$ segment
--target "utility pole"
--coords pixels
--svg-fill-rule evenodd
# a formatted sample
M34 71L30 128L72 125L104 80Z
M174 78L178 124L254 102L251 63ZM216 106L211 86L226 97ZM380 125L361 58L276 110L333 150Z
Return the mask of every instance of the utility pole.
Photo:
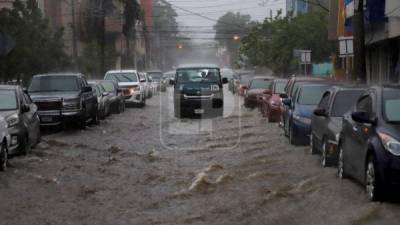
M75 9L75 0L71 0L71 10L72 22L71 26L72 32L72 49L73 63L76 68L77 66L77 37L76 26Z
M359 79L363 82L366 82L366 66L365 35L364 12L364 0L358 0L358 4L355 5L355 10L353 18L353 22L354 30L353 29L354 37L354 60L353 79Z

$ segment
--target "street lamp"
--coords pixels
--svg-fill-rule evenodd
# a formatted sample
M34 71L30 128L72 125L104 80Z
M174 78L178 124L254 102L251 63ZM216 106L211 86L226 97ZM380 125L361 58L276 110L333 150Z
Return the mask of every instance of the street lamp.
M233 40L237 41L238 40L240 39L240 36L236 35L234 35Z

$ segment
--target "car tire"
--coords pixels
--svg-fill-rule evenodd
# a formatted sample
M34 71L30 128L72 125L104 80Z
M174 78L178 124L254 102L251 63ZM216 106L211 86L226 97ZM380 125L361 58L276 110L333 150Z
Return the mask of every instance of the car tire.
M8 152L7 145L5 141L4 140L0 147L0 171L5 171L7 169L8 161Z
M26 155L31 152L31 146L29 142L29 138L28 134L25 134L23 139L21 143L20 150L20 154L22 155Z
M321 166L325 168L325 167L329 167L331 164L329 160L329 157L327 155L327 139L325 138L323 138L323 142L321 143L323 143L321 149Z
M338 173L337 171L338 176L340 179L344 179L347 178L346 173L345 175L344 165L345 161L344 160L344 151L342 146L340 143L339 148L338 165Z
M91 123L94 125L98 125L100 124L99 115L98 111L96 110L95 109L93 113L92 111L91 119Z
M382 189L382 185L379 178L379 174L377 173L375 157L371 154L368 158L367 165L365 171L365 186L369 201L378 201L382 199L383 192Z
M146 98L143 98L141 104L140 102L140 107L143 108L146 106Z
M318 153L318 150L316 146L315 140L315 136L312 134L311 133L310 140L310 152L313 156L314 155Z
M294 135L295 135L293 131L293 129L291 123L289 125L289 143L292 145L297 145L297 142Z

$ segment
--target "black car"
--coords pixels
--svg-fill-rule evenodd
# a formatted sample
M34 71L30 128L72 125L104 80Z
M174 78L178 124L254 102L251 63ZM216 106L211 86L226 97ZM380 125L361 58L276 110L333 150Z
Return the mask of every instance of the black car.
M97 98L94 93L91 86L87 82L85 76L81 74L71 73L60 73L58 74L51 74L35 75L32 80L28 90L31 97L37 106L40 119L42 126L55 125L60 125L68 121L76 123L81 128L85 128L87 120L91 119L94 124L99 123L98 113Z
M320 152L322 156L321 165L324 167L337 164L338 154L337 148L340 132L342 128L342 119L344 114L351 109L357 100L366 89L360 88L344 87L336 86L325 92L317 108L314 112L311 119L311 153L314 154Z
M223 84L228 82L226 78L222 79L221 77L220 70L216 65L188 65L179 67L176 71L176 76L174 84L174 102L175 116L179 118L188 115L193 115L202 116L206 115L215 116L222 116L224 103L223 96Z
M365 185L368 196L370 200L380 200L389 187L399 187L400 181L400 86L391 86L387 86L373 87L367 90L358 100L355 106L350 112L345 114L343 121L342 130L340 135L339 148L338 174L340 178L348 176L353 178Z
M29 153L30 149L38 143L41 137L40 128L40 121L38 116L37 107L23 90L20 86L12 86L0 85L0 116L4 117L7 123L8 130L11 137L10 147L8 153L11 154L25 154Z
M100 82L104 89L107 93L107 97L110 105L110 112L116 113L119 114L125 111L125 99L123 95L122 96L122 92L119 88L118 85L115 81L109 80L104 80Z

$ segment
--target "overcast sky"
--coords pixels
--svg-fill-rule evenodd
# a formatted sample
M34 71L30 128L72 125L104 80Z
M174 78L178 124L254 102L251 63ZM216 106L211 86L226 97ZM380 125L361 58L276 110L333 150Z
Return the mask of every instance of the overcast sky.
M213 26L216 22L211 20L216 20L227 12L230 11L235 12L239 12L242 14L249 14L253 20L263 21L266 17L270 15L270 10L273 10L273 14L275 15L277 10L284 7L286 0L166 0L174 6L179 16L177 19L181 27L181 30L200 30L206 32L202 34L186 33L191 37L204 38L213 37L213 34L208 34L207 32L213 32ZM189 12L176 8L178 7L195 12L212 19L201 18L199 15L194 15Z

